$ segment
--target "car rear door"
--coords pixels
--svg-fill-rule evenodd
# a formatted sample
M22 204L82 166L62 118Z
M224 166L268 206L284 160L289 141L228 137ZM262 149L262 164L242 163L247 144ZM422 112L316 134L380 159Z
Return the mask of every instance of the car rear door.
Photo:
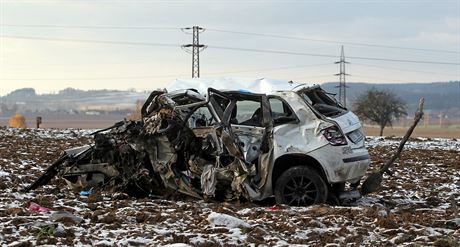
M229 128L234 137L234 142L240 151L243 159L247 164L255 168L254 179L259 188L265 183L268 172L268 166L272 161L273 145L272 134L273 124L267 96L264 94L256 94L244 92L221 92L216 90L209 94L211 105L216 108L221 108L214 111L220 115L221 123Z

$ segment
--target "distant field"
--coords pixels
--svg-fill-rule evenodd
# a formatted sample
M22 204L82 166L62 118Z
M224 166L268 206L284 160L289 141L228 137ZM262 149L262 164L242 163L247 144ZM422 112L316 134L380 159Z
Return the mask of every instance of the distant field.
M65 116L65 118L61 117L43 117L42 124L39 126L42 128L56 128L60 129L69 128L92 129L100 129L105 128L111 126L116 122L123 120L125 116L121 115L114 115L92 116ZM35 127L36 124L34 119L27 118L26 123L28 127ZM8 126L8 120L3 117L0 121L0 126Z
M427 127L420 126L415 129L412 135L414 137L433 137L454 138L460 138L460 127L439 128ZM392 136L390 135L398 136L402 136L407 132L408 127L385 127L383 135L386 136ZM369 136L375 136L379 135L379 128L375 126L365 126L364 129L365 134Z
M114 123L122 120L125 117L121 115L113 115L109 116L72 116L64 118L55 117L49 118L44 118L41 127L44 128L58 128L60 129L67 128L98 129L105 128L113 125ZM450 126L449 128L427 127L420 126L416 128L412 136L415 137L432 137L455 138L460 138L460 126ZM403 136L405 133L408 127L386 127L384 130L384 136ZM375 136L379 134L379 129L375 126L365 126L364 129L365 134L369 136ZM8 123L7 119L0 119L0 126L7 126ZM35 127L35 122L29 119L26 124L30 127Z

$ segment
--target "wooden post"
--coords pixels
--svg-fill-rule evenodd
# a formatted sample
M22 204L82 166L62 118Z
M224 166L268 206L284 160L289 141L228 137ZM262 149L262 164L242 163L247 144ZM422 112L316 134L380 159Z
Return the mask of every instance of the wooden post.
M424 116L424 126L425 128L429 126L430 122L430 114L428 113L427 112Z
M37 116L36 119L36 128L40 128L40 124L42 123L42 117L41 116Z
M395 154L391 157L389 161L382 165L378 171L371 173L363 183L361 187L361 193L364 195L376 191L380 188L383 178L383 174L386 173L391 176L392 174L389 169L400 156L405 144L408 140L418 123L423 116L423 112L424 98L421 98L412 124L409 128L401 141Z
M444 115L442 111L439 115L439 122L440 128L443 128L443 121Z

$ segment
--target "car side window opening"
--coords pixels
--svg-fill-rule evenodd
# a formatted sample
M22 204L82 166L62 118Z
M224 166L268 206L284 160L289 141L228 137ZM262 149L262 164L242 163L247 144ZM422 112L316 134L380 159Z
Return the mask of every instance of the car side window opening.
M316 90L311 90L304 92L302 96L306 101L314 106L314 105L319 104L324 104L328 105L342 108L340 104L334 99L327 95L329 94L325 92L326 91L314 89Z
M234 109L232 113L232 117L231 122L233 124L245 125L254 126L262 126L262 112L261 103L257 101L247 100L243 100L241 101L237 101Z
M326 92L322 90L314 89L315 90L310 90L302 93L302 97L303 97L305 101L312 105L317 111L328 117L340 115L347 112L347 110L341 106L338 102L329 96L328 96Z
M271 114L275 125L277 125L294 121L296 118L289 106L283 101L281 99L275 98L270 98L269 101L271 110Z

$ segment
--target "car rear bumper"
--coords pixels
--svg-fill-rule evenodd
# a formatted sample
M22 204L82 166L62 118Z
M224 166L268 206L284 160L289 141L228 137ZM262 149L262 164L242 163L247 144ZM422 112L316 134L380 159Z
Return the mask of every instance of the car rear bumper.
M349 182L354 183L358 181L361 177L365 175L370 163L370 157L368 151L364 147L356 149L350 149L349 146L335 146L327 145L310 153L310 155L320 162L330 184L336 183Z

